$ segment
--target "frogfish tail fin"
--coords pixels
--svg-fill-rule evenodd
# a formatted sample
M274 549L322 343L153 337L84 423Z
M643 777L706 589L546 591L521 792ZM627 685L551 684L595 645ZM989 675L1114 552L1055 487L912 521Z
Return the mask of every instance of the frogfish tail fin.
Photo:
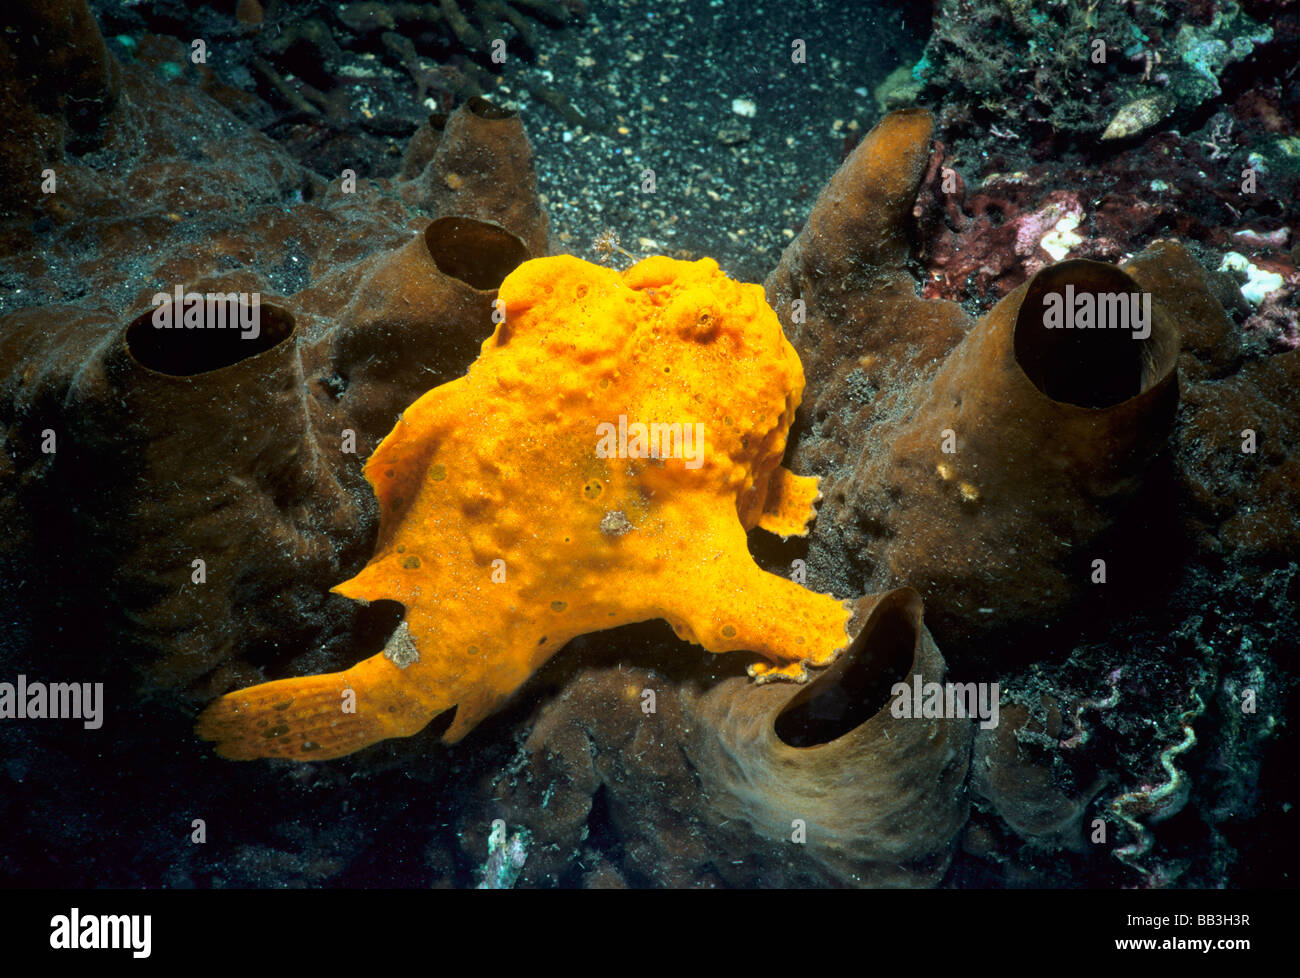
M215 742L217 755L234 760L281 758L300 761L323 760L347 755L387 738L409 736L423 728L438 711L408 693L392 674L398 667L381 653L341 672L278 680L234 691L211 703L198 717L194 730L200 738Z

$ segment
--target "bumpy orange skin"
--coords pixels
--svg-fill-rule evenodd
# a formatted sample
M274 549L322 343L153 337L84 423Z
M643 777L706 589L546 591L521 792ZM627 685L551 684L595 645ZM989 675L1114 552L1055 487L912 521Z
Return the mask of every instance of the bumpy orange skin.
M418 660L401 667L382 653L340 673L277 681L228 694L207 708L196 728L224 757L319 759L344 755L387 737L410 736L453 705L457 711L444 739L454 743L499 706L568 640L584 633L662 617L683 637L712 651L751 650L763 658L750 669L759 680L805 678L805 665L825 666L847 643L845 604L757 568L746 549L746 531L756 525L785 536L804 534L818 497L816 479L794 476L779 465L804 383L802 367L759 286L732 282L710 258L691 263L655 256L621 273L561 255L529 261L514 271L499 289L505 315L466 376L427 392L408 409L364 469L382 508L377 552L365 570L333 590L355 599L401 601ZM622 415L629 424L701 424L702 450L687 456L678 443L673 457L600 457ZM356 712L342 710L350 689L355 692Z

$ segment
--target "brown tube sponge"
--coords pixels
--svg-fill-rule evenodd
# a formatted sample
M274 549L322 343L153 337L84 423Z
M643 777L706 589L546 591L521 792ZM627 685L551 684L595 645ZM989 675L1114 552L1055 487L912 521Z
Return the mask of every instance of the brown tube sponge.
M337 463L338 445L318 443L313 427L315 404L303 396L304 382L292 316L280 307L262 304L260 337L251 341L228 329L201 331L154 330L145 314L108 348L103 368L106 385L121 405L121 421L139 437L141 465L130 490L117 499L103 530L131 543L115 581L139 636L162 639L169 652L182 645L189 654L164 658L165 667L183 669L180 675L159 677L166 687L189 681L250 646L274 646L288 638L285 623L295 620L301 603L321 603L301 582L337 569L351 531L360 521L365 502L349 472ZM204 560L205 583L193 583L195 558Z
M765 283L766 294L803 364L808 383L796 427L799 432L816 431L816 445L802 444L800 461L825 477L821 488L832 510L836 508L837 468L855 463L868 430L887 408L886 398L876 396L929 371L962 337L971 320L957 303L918 299L912 274L907 268L912 207L927 168L933 119L926 110L891 112L867 135L818 196L806 224Z
M33 566L46 564L66 582L60 592L85 586L107 612L106 632L120 654L145 663L154 687L178 689L242 654L264 659L299 650L306 637L294 633L306 610L328 601L315 581L334 579L367 548L363 528L371 504L356 466L346 464L334 439L319 443L313 427L333 428L327 407L306 396L293 315L277 305L261 303L258 336L245 338L239 329L158 329L151 309L124 327L79 321L53 330L38 310L12 326L4 346L42 352L2 381L22 421L10 433L11 448L22 460L31 485Z
M292 264L318 277L291 297L261 304L264 328L256 341L229 329L153 330L148 313L133 321L154 289L269 294L268 275L257 268L206 278L211 259L185 239L150 238L148 286L126 295L90 287L99 304L22 309L0 322L0 416L6 452L0 467L0 511L13 531L0 545L0 574L19 583L13 642L26 655L51 646L80 650L139 675L152 693L210 698L215 692L275 677L291 667L311 673L339 668L358 648L376 651L394 622L388 607L363 608L327 592L331 585L354 574L372 548L378 509L361 473L364 460L405 408L427 390L463 373L490 332L497 285L531 255L519 237L497 224L464 216L424 220L356 206L343 194L332 212L306 203L293 211L228 215L233 231L212 241L244 241L239 254L276 255L288 240L322 244L330 255L397 238L405 243L349 264L320 255L319 269L295 253ZM105 233L96 273L105 275L134 257L134 239ZM521 211L536 209L530 170ZM68 614L86 606L108 609L100 617ZM204 560L201 584L193 560ZM58 446L46 451L47 431Z
M932 886L941 880L969 808L963 786L970 756L972 720L896 719L889 706L893 684L919 674L924 682L944 682L946 665L921 621L922 603L915 591L902 589L858 600L850 627L855 640L836 662L805 685L754 685L739 662L718 659L688 673L671 668L588 667L576 673L541 711L527 743L530 777L511 786L500 801L510 822L525 824L538 840L525 872L533 883L563 880L596 805L607 806L633 878L646 885L816 886ZM630 649L623 646L616 657L626 663Z
M849 650L808 686L756 686L740 678L727 679L698 696L687 686L684 711L699 735L687 750L716 816L745 826L757 838L789 846L785 857L824 885L910 886L938 884L949 862L951 842L967 818L967 803L962 790L969 759L971 728L970 720L902 719L892 716L887 702L892 684L919 675L922 682L944 682L945 662L922 623L922 600L914 590L902 589L860 601L855 611L862 628ZM796 820L806 823L807 841L804 847L789 843Z
M349 628L363 634L374 615L327 591L356 570L372 547L377 508L361 465L403 411L423 392L463 373L494 326L491 314L498 284L529 254L520 239L498 226L469 218L441 218L410 238L407 244L338 270L290 299L260 304L261 334L245 340L238 329L155 329L150 309L123 327L108 309L74 315L64 308L26 309L5 320L0 346L0 420L5 423L6 462L0 474L14 533L0 550L0 569L35 589L22 606L32 617L32 636L59 632L66 617L50 604L106 606L102 633L76 640L83 647L110 642L147 677L146 688L211 696L214 690L257 682L292 659L316 657L327 667ZM248 275L197 281L190 291L253 293L258 282ZM56 447L45 452L47 431Z
M1054 617L1093 584L1094 560L1108 555L1091 548L1116 519L1169 434L1177 402L1178 327L1161 296L1152 297L1150 335L1139 340L1131 329L1053 329L1045 316L1052 296L1143 295L1144 287L1119 268L1091 261L1068 261L1045 269L997 304L955 348L926 389L918 393L906 414L882 425L875 439L879 448L858 473L853 519L872 527L873 584L905 582L920 590L927 602L927 621L943 641L967 643L977 637L985 623L1030 622Z
M404 200L437 216L464 216L498 224L520 237L533 257L548 254L548 220L536 196L532 149L518 114L499 107L477 95L451 113L437 135L431 158L419 176L401 188ZM420 139L426 146L432 143L436 128L444 120L431 118L428 133Z
M399 174L400 180L410 180L419 176L431 160L444 131L448 120L448 113L436 112L430 114L427 120L412 136L403 155L402 165Z
M492 311L499 285L512 270L531 256L523 242L500 226L465 217L447 217L436 220L401 248L376 255L344 274L358 280L349 300L338 316L338 324L308 361L340 384L339 404L357 430L357 450L364 459L392 428L401 412L424 392L462 375L478 354L480 345L493 331ZM332 281L321 286L329 297L345 291ZM313 302L313 288L301 298Z
M328 593L331 586L357 573L372 549L378 509L361 473L366 457L403 410L429 389L465 371L491 329L496 285L519 261L546 253L546 220L536 196L531 150L518 118L503 118L485 102L465 111L446 145L436 116L409 149L403 180L323 181L194 86L164 82L142 61L119 66L105 47L84 2L19 3L16 35L0 39L0 101L13 109L9 150L0 148L0 169L31 194L0 208L0 238L10 279L25 283L0 323L0 578L8 582L12 613L4 643L12 667L29 669L56 652L68 674L131 681L173 706L288 673L328 672L380 647L396 621L395 607L361 605ZM179 286L187 291L261 293L265 329L258 341L238 339L225 329L160 330L133 322L158 292ZM403 200L442 147L437 206L451 209L433 221ZM57 170L57 193L39 192L44 165ZM194 153L196 134L225 133ZM195 559L204 560L204 582L195 583ZM28 34L54 43L32 48Z
M764 287L804 365L808 385L791 434L792 466L818 474L823 497L806 555L809 587L841 593L873 592L908 582L926 595L927 621L950 659L976 652L987 659L1012 642L1026 654L1041 646L1042 625L1079 626L1093 596L1111 613L1168 582L1175 549L1279 556L1294 552L1300 533L1292 403L1299 359L1293 352L1262 359L1242 349L1236 328L1215 297L1218 286L1176 242L1156 241L1118 271L1072 262L1042 272L1039 289L1080 274L1152 296L1155 336L1138 342L1118 331L1088 329L1008 338L1023 291L1010 296L978 329L956 304L916 298L916 282L905 265L916 193L926 176L932 121L924 110L887 114L836 173ZM1106 585L1093 584L1094 560L1105 560ZM1262 447L1252 454L1241 447L1250 431ZM953 431L955 453L943 452L943 431ZM1180 397L1185 408L1176 427L1170 419Z

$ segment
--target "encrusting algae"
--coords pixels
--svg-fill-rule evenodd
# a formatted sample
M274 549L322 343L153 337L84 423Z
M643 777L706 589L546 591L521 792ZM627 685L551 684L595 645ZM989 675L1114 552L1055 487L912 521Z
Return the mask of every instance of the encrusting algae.
M381 520L375 555L361 573L333 590L356 600L399 600L407 614L386 650L343 672L280 680L229 693L203 712L195 730L227 758L325 759L347 754L387 738L413 735L446 710L456 709L443 739L457 742L506 700L555 652L577 635L661 617L682 637L715 652L750 650L763 658L748 670L758 680L806 678L805 666L825 666L848 644L846 604L759 569L748 553L746 531L756 526L784 536L803 535L819 498L816 478L795 476L779 464L804 385L803 368L759 286L730 281L712 260L647 259L621 273L564 255L524 262L500 285L500 322L465 376L431 390L407 410L367 463L365 473L380 502Z

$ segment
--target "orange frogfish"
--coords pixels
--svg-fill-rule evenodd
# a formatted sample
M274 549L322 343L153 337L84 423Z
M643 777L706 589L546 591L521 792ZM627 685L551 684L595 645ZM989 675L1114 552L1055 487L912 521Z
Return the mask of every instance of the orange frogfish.
M540 666L576 635L661 617L683 638L714 652L749 650L759 657L749 671L758 681L806 679L805 666L828 665L848 642L846 603L760 569L747 551L746 531L756 526L784 536L804 534L819 496L816 477L797 477L779 464L805 381L800 361L758 285L733 282L710 259L688 262L653 256L620 273L567 255L527 261L500 285L496 328L465 376L429 391L407 409L364 467L381 507L380 529L373 560L355 577L332 590L353 599L401 601L407 614L385 650L342 672L279 680L232 692L209 705L195 727L226 758L326 759L348 754L387 738L411 736L454 707L444 740L455 743L507 700Z

